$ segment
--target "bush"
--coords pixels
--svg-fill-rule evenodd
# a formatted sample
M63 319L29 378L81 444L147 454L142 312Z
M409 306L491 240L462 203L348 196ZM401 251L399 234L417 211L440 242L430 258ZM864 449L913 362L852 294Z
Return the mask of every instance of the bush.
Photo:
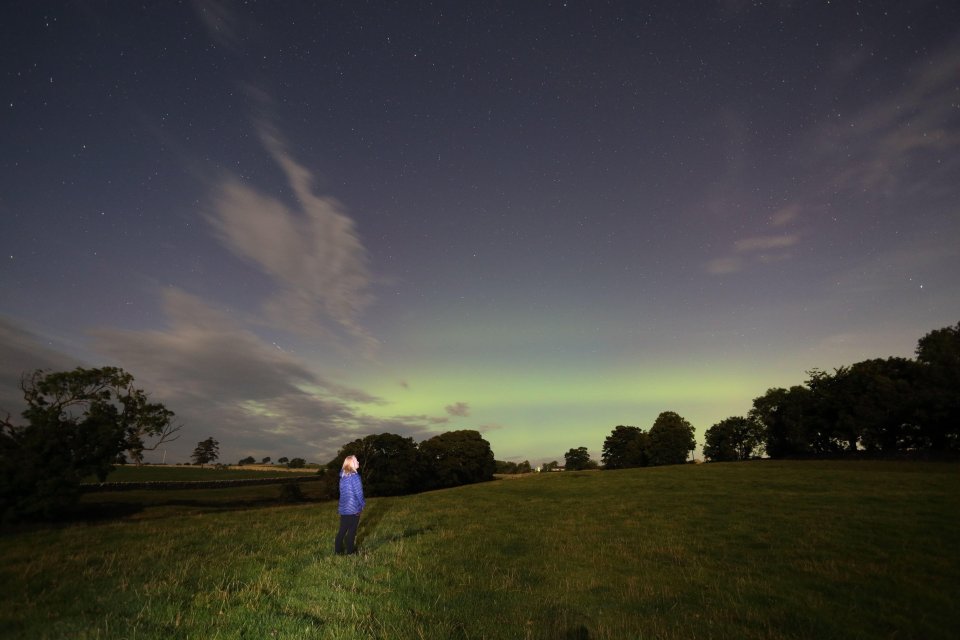
M304 501L304 496L299 483L285 483L280 486L280 501L288 503Z

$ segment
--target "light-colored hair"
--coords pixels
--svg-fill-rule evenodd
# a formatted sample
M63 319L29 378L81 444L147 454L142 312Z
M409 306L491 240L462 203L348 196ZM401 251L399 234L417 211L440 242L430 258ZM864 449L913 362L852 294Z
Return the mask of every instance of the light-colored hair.
M359 466L359 462L355 455L349 455L344 459L342 467L342 471L345 473L350 474L356 473Z

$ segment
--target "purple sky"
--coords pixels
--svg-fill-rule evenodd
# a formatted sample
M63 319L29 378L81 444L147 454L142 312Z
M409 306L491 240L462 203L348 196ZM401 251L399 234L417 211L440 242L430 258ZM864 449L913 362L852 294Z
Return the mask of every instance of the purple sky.
M802 383L808 369L834 367L873 357L910 356L923 334L960 321L960 8L952 2L323 2L6 2L0 21L2 93L0 134L0 409L18 414L20 374L38 368L121 365L184 423L182 438L167 449L167 461L185 461L198 441L214 435L227 462L249 455L327 460L347 441L384 430L420 439L451 429L480 429L500 459L543 461L585 445L598 459L604 438L619 423L649 428L660 411L675 411L695 424L697 436L725 417L744 414L767 388Z

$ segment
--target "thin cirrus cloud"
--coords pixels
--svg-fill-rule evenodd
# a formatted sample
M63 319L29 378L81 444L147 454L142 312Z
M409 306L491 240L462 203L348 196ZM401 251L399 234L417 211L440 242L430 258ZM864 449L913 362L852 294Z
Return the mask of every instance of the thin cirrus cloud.
M169 326L163 330L139 331L100 329L93 332L99 350L121 363L165 405L176 411L178 420L189 426L190 437L212 436L236 451L261 455L282 450L310 457L334 451L355 438L384 430L416 438L430 437L435 427L447 419L418 416L375 417L368 414L365 407L384 404L380 398L327 380L294 355L276 349L224 313L194 296L173 288L164 293L163 308Z
M320 335L335 336L342 332L358 342L366 353L374 352L377 342L360 324L361 313L372 301L369 259L352 219L344 213L340 204L335 199L316 195L312 189L313 177L310 171L295 161L275 134L261 130L261 137L267 150L284 172L293 191L297 208L292 208L279 200L261 193L232 176L225 179L214 192L212 211L206 216L216 235L233 253L257 266L274 280L276 291L263 305L264 320L269 324L304 335L313 336Z
M367 422L362 409L367 404L380 404L379 398L329 382L292 356L275 349L232 321L229 315L178 289L169 289L163 295L162 306L168 325L164 330L137 331L102 328L91 331L97 353L136 376L137 384L176 413L176 421L184 426L180 440L168 446L186 457L197 440L211 436L224 444L223 451L268 454L275 451L311 457L334 450ZM15 416L25 403L16 393L21 372L35 369L68 370L77 366L92 366L79 358L67 356L43 338L20 327L14 320L0 317L0 355L7 366L0 380L0 410ZM398 424L410 433L423 432L422 424Z
M799 218L801 210L818 209L821 200L835 193L892 193L895 187L906 194L934 194L953 182L957 164L955 151L960 149L960 127L956 118L956 61L960 55L960 42L955 41L939 52L923 70L903 79L901 90L882 100L870 100L848 114L838 113L826 118L809 138L810 147L799 149L799 156L813 158L814 164L810 171L811 188L801 202L790 205L773 214L769 221L772 228L785 230ZM706 270L711 275L733 274L754 265L785 259L790 256L789 249L798 243L801 237L794 232L746 237L735 242L730 252L707 263ZM835 70L835 81L838 85L863 70L870 57L839 58Z
M193 6L195 11L211 38L219 45L234 51L240 49L245 36L249 37L254 30L248 28L237 12L232 9L228 3L222 0L193 0Z
M469 404L465 402L458 402L445 407L446 412L451 416L466 417L470 415L470 411Z
M735 250L740 253L745 253L787 248L796 244L800 237L795 234L786 234L784 235L758 236L738 240L734 244Z
M236 176L228 175L215 187L207 219L219 240L239 257L254 264L273 279L277 290L262 304L263 322L310 337L346 335L356 341L367 356L375 352L378 342L360 323L360 315L371 302L369 260L354 223L335 199L314 194L312 173L294 159L279 135L265 120L258 127L259 137L265 149L284 172L297 204L292 207L251 187ZM194 9L213 40L237 54L245 41L255 37L258 29L229 4L219 0L193 0ZM269 103L269 95L255 87L247 87L248 92L260 103Z
M177 289L164 291L162 307L169 326L164 330L135 331L112 329L98 329L93 331L99 350L114 356L148 376L162 389L180 395L192 395L230 403L242 401L258 402L284 396L303 394L302 387L327 388L328 384L292 355L273 348L253 333L239 325L225 312L213 308L199 298Z
M799 216L801 209L798 204L790 204L780 209L770 216L770 224L774 227L781 227L787 225L796 220Z
M788 250L799 242L800 234L779 234L777 235L766 235L743 238L734 242L733 254L715 259L707 264L707 272L713 275L721 275L739 272L751 264L775 262L789 257Z
M345 398L292 356L271 348L252 333L232 322L227 314L211 308L195 297L177 290L169 290L164 297L164 310L170 326L162 331L128 331L101 329L94 332L100 352L109 354L137 376L167 406L174 409L192 437L212 436L233 450L268 453L279 447L296 455L309 455L304 450L308 443L322 450L335 449L352 430L356 422L357 408L353 398Z
M728 256L715 259L707 263L706 269L709 274L716 275L724 275L738 272L744 267L744 260L738 256Z
M843 162L832 181L837 188L855 190L883 190L906 184L921 190L928 188L931 182L942 178L950 165L939 162L914 175L905 174L910 162L921 156L943 157L960 148L960 132L956 117L956 96L957 60L960 55L960 43L955 41L935 55L922 70L904 79L900 91L883 100L870 100L860 110L849 115L839 114L821 127L813 141L820 151L818 162L830 167L830 158ZM845 152L841 155L836 153L837 148Z

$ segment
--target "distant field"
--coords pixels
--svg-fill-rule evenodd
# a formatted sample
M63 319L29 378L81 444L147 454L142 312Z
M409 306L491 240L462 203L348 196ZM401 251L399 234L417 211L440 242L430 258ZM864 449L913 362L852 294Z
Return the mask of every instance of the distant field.
M130 510L125 517L7 532L0 539L0 635L29 638L555 638L797 638L952 638L960 626L960 611L954 602L960 586L960 465L921 463L763 461L626 470L542 474L407 497L371 499L361 524L361 555L342 559L331 554L337 519L334 502L279 506L263 497L215 490L192 502L185 496ZM109 501L117 496L84 496Z
M122 465L116 467L108 477L107 482L185 481L245 479L285 476L289 473L299 473L305 475L313 475L317 474L317 469L308 469L292 470L282 467L271 468L258 465L249 467L233 467L225 469L217 469L211 466L205 467L169 465L146 465L139 467L132 465ZM91 477L85 481L89 482L96 482L96 478Z

